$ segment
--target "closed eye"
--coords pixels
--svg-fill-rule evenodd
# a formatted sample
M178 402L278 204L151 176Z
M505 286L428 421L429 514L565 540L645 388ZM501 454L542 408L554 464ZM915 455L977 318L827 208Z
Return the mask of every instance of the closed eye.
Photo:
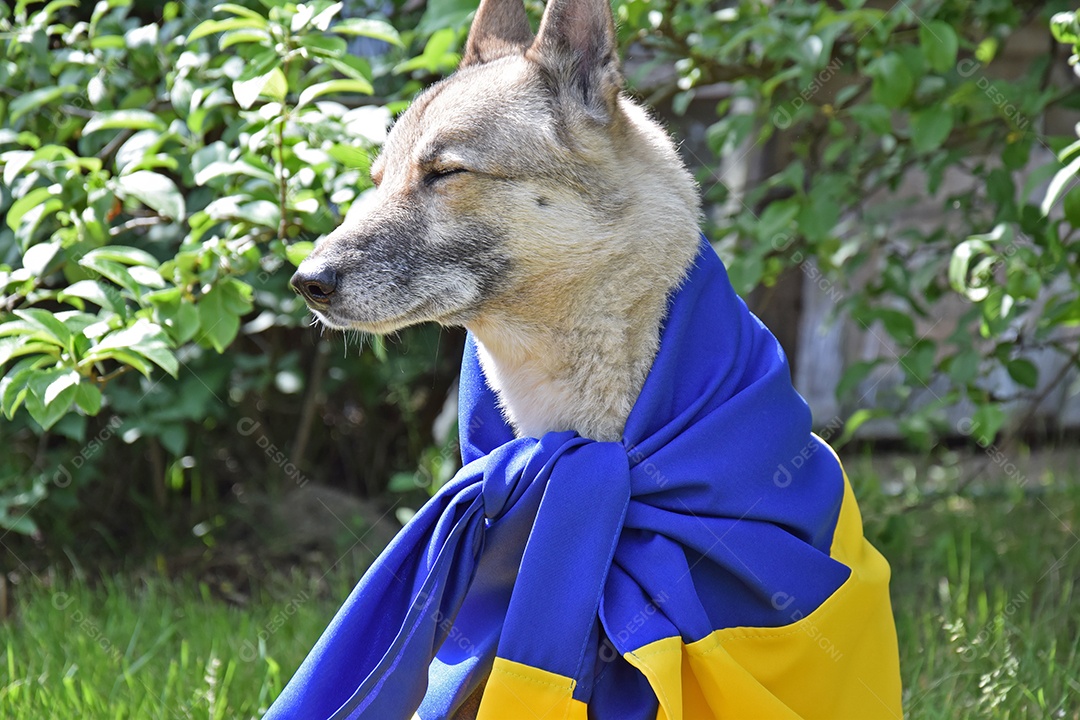
M448 167L430 170L425 177L425 182L432 184L440 180L447 178L451 176L468 172L468 170L462 167Z

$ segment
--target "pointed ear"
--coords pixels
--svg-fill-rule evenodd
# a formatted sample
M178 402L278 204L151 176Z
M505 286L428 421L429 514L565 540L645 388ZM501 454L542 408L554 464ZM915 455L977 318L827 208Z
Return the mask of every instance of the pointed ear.
M468 36L465 53L459 67L464 67L479 64L512 54L521 54L533 40L533 35L522 0L481 0Z
M582 103L589 114L599 121L607 122L613 114L622 82L614 20L609 0L549 0L535 41L526 55L544 68L555 81L558 93L568 93L575 102Z

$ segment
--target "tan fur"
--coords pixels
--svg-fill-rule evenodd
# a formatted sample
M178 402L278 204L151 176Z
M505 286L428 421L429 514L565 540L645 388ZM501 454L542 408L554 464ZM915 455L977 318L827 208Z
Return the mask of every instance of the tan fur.
M653 360L668 296L684 275L698 247L698 191L667 136L642 108L620 93L612 24L606 0L551 0L537 39L529 45L518 0L484 0L471 33L462 70L419 97L393 128L372 173L379 185L367 211L326 238L296 274L298 289L321 269L334 268L338 282L326 302L308 302L326 324L384 333L426 320L467 326L479 340L482 365L517 433L532 436L566 428L597 440L618 440ZM434 179L433 173L457 168L469 171Z

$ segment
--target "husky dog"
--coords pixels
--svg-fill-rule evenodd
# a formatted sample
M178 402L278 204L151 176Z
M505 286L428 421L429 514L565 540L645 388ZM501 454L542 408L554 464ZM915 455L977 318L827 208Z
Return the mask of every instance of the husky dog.
M463 408L494 419L496 399L506 420L469 452L479 453L414 520L380 559L410 580L383 572L366 575L270 713L274 720L387 717L385 707L407 712L431 676L443 684L424 697L426 717L526 717L541 705L562 718L623 717L628 703L659 717L899 717L902 711L897 646L888 593L889 565L865 539L853 494L837 459L811 431L810 411L794 391L780 346L737 298L699 233L699 193L669 138L644 109L624 95L609 0L549 0L535 38L520 0L481 0L458 72L421 94L395 124L371 173L377 188L300 266L291 282L323 324L385 334L425 321L468 327L473 338L463 368ZM464 661L455 650L424 668L417 659L445 649L435 624L443 607L489 643ZM677 471L657 480L634 449L643 437L655 462ZM778 483L787 458L822 449L798 467L799 482ZM661 591L674 593L670 606L645 618L640 606ZM590 656L603 640L617 653L596 676ZM572 487L598 498L586 523ZM825 664L819 638L844 649ZM480 577L480 601L468 595ZM673 401L667 418L658 397Z
M377 186L363 211L325 238L297 270L291 283L325 325L385 334L425 321L468 327L479 343L480 363L518 435L539 437L550 431L571 430L597 441L617 441L657 352L660 328L669 295L685 275L699 247L699 198L695 182L680 160L670 138L642 107L623 94L614 23L608 0L550 0L535 38L520 0L482 0L458 72L422 93L394 125L370 175Z

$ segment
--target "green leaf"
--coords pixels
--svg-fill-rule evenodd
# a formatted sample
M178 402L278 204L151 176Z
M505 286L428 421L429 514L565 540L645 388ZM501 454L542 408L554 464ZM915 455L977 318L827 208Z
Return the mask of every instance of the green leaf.
M256 14L255 17L247 16L221 20L212 19L203 21L187 36L186 43L190 44L206 36L231 30L245 29L268 30L269 24L267 19Z
M153 372L153 366L143 357L130 351L118 349L113 349L108 352L107 357L99 357L94 359L93 362L99 362L106 359L110 359L132 367L139 372L145 377L150 378Z
M477 3L473 0L428 0L425 11L417 28L418 34L433 33L441 29L449 29L460 28L477 8Z
M103 338L94 346L93 351L98 352L108 349L118 348L135 349L142 344L151 343L166 344L164 331L160 326L142 320L131 326L120 329L109 334Z
M97 415L100 410L102 403L102 394L100 390L94 383L88 381L86 382L81 382L76 389L74 400L75 404L87 414L92 416Z
M951 108L943 105L933 105L921 111L912 113L911 120L911 134L914 146L921 154L937 149L948 138L953 126L953 114Z
M993 249L983 236L972 236L957 245L952 254L948 272L950 284L954 290L973 302L981 302L989 295L990 287L987 275L995 260ZM977 259L981 261L972 263Z
M101 258L114 261L128 265L136 265L157 268L160 264L154 256L143 250L129 246L115 245L109 245L86 252L85 257Z
M272 39L269 33L257 30L242 29L224 33L221 37L219 43L219 48L223 51L234 45L249 43L267 43Z
M45 357L23 359L12 368L0 383L0 400L4 414L9 420L13 418L14 414L23 403L29 392L29 381L43 372L40 368L51 363L53 359Z
M1032 146L1031 140L1025 137L1021 137L1014 142L1009 142L1002 151L1001 157L1005 167L1010 170L1017 171L1024 167L1027 164Z
M875 101L890 108L898 108L903 106L912 94L914 87L914 80L909 69L901 56L896 53L889 53L877 59L867 67L867 71L872 78L872 96Z
M1006 365L1007 370L1012 379L1024 386L1030 388L1035 388L1037 384L1039 375L1037 366L1032 362L1023 358L1018 358L1009 361Z
M237 16L243 17L258 21L266 22L266 18L255 11L241 5L233 3L221 3L213 7L214 12L227 12Z
M199 315L196 306L185 300L178 299L174 302L155 304L156 314L155 318L168 330L176 343L184 343L194 337L199 327Z
M9 320L0 324L0 338L28 336L33 339L48 341L58 342L53 336L52 332L43 331L38 325L21 320Z
M4 365L12 359L29 355L45 356L53 361L58 361L63 349L56 344L38 341L34 336L23 335L19 336L0 338L0 365Z
M305 48L310 51L309 55L313 55L325 59L335 59L347 56L347 42L341 38L331 36L315 35L305 35L300 40L301 45Z
M856 411L845 421L843 432L836 441L836 446L841 446L850 441L861 426L870 420L875 418L884 416L885 412L881 410L863 408Z
M820 241L829 235L839 222L841 209L838 200L833 197L836 188L830 184L817 183L812 188L806 202L800 210L797 223L799 229L811 243Z
M381 20L362 18L349 18L331 27L330 31L336 33L357 36L362 36L377 39L401 47L405 47L399 34L391 25Z
M251 286L235 278L230 278L218 284L222 292L225 309L239 316L244 315L251 311L253 307L252 298L253 292Z
M254 52L254 54L248 61L239 75L234 79L241 81L251 80L257 77L263 76L270 72L274 67L280 67L282 60L280 56L274 48L262 47Z
M1057 12L1052 16L1050 22L1050 27L1053 37L1059 42L1067 44L1080 44L1080 23L1077 11Z
M198 306L200 330L199 336L201 341L208 344L220 353L224 351L236 336L240 326L239 317L228 309L229 302L227 285L219 283L199 299Z
M124 197L134 198L164 216L178 220L183 218L185 211L184 198L173 181L169 178L154 172L142 170L117 178L118 194Z
M100 130L119 129L143 130L148 129L160 131L166 130L167 126L162 119L150 111L133 109L100 112L86 122L82 132L84 136Z
M143 344L133 348L134 351L153 362L174 378L178 378L179 366L179 362L174 353L170 348L163 344Z
M426 70L432 72L451 70L460 59L453 51L457 38L457 33L453 28L445 27L432 33L425 46L422 54L405 61L393 68L393 72L398 73L410 72L416 70Z
M853 106L849 112L857 123L864 128L879 135L887 135L892 133L892 113L885 105L867 103Z
M325 59L325 63L344 75L350 78L371 82L372 74L370 64L364 58L348 55L338 58L329 58Z
M297 109L307 104L316 98L325 94L351 92L365 94L370 94L374 91L372 85L365 80L349 79L337 79L316 84L308 87L300 94Z
M32 395L26 397L26 407L31 416L44 430L48 430L60 420L70 409L74 401L75 387L70 387L51 403L45 403Z
M246 160L240 160L235 162L221 161L214 161L196 173L194 179L197 185L204 185L216 178L223 176L230 177L238 175L244 175L273 183L277 181L273 174L260 168L256 167Z
M6 511L0 511L0 527L8 531L27 536L37 536L40 532L39 528L32 517L27 512L14 517L7 514Z
M258 97L262 95L283 101L287 93L287 81L280 67L276 66L265 73L247 80L238 80L233 83L232 88L235 99L242 109L249 109Z
M984 445L991 444L1004 423L1006 417L1002 408L996 405L981 405L973 414L971 420L971 433Z
M309 241L300 241L289 245L285 250L287 259L297 268L305 258L311 253L314 248L314 243Z
M25 335L17 335L8 337L0 337L0 368L15 356L19 348L28 343L32 339Z
M36 277L40 277L44 275L46 270L58 251L61 247L61 242L52 242L40 243L30 247L24 254L22 260L23 267Z
M966 385L972 382L976 377L978 373L981 360L981 354L969 349L960 352L953 356L950 361L948 367L949 376L958 384L962 385Z
M185 426L180 423L168 423L162 427L157 436L164 448L175 457L179 457L184 455L187 446L188 434Z
M67 413L74 401L76 386L78 382L78 372L61 368L55 368L50 370L38 371L31 376L28 383L30 394L26 398L26 407L31 416L44 430L48 430ZM63 387L57 392L51 390L59 382ZM73 372L75 377L74 383L70 379Z
M1062 205L1065 218L1074 228L1080 227L1080 187L1074 185L1064 196Z
M230 196L211 203L204 211L214 220L242 220L253 224L277 229L280 222L280 209L277 204L268 200L257 200L241 205L236 204L236 197Z
M139 293L139 284L124 265L111 260L92 256L85 256L79 259L79 265L96 272L105 277L136 295Z
M837 399L844 399L862 383L876 367L880 364L880 360L856 361L845 369L841 380L837 385L835 392Z
M787 198L771 202L762 213L757 224L757 231L758 237L771 243L775 248L781 241L772 242L778 238L786 236L792 229L791 225L800 212L801 206L800 202L794 198Z
M59 186L35 188L11 205L6 216L6 224L13 230L17 230L22 219L30 210L41 205L45 201L52 197L59 192Z
M283 71L279 68L274 68L268 75L266 82L260 93L265 96L281 102L285 101L288 91L288 83Z
M975 57L978 62L983 65L989 65L994 59L997 53L999 42L996 37L991 36L986 38L979 43L975 51Z
M937 348L934 342L926 340L919 340L906 352L901 361L901 366L908 375L923 384L929 384L935 364Z
M14 123L25 114L42 106L58 99L66 94L77 92L78 88L74 85L63 85L65 86L43 88L24 93L12 100L8 109L10 117L10 122Z
M334 159L346 167L359 169L363 173L367 173L370 167L371 158L368 152L362 148L351 144L336 143L327 148L327 153Z
M54 316L51 312L39 308L15 309L14 314L29 324L45 333L61 347L66 347L71 339L71 332L66 325Z
M13 150L0 154L0 163L4 163L2 180L7 186L12 186L19 175L34 158L35 154L33 151L25 150Z
M109 334L96 345L86 357L103 359L112 355L111 350L123 350L140 355L156 364L172 376L177 377L179 369L179 363L170 347L167 335L160 326L143 320L134 325Z
M920 24L919 33L919 41L926 59L931 68L938 73L945 73L952 69L956 64L958 48L958 38L956 32L949 24L939 20L931 20Z
M76 370L72 369L63 372L48 384L42 397L43 402L47 405L55 401L58 396L66 390L80 383L80 375Z
M1042 214L1047 217L1059 197L1065 191L1067 184L1071 188L1070 181L1073 181L1080 170L1080 156L1072 160L1069 164L1057 171L1051 181L1041 205Z
M57 300L62 302L69 298L79 298L93 303L103 308L122 316L126 315L126 307L122 298L115 288L95 280L82 280L74 283L61 291L57 296Z
M1045 320L1051 325L1060 325L1066 327L1071 327L1080 325L1080 298L1060 302L1045 313Z
M76 0L53 0L45 5L35 16L35 20L42 21L46 19L51 19L56 11L62 8L69 7L78 7L80 1Z
M1057 154L1057 158L1059 162L1066 162L1069 158L1077 153L1080 149L1080 139L1078 139L1061 150Z
M889 309L880 309L876 313L889 335L902 344L908 344L914 339L915 333L915 326L914 321L909 314L895 310Z
M91 48L96 49L108 49L121 50L125 49L125 42L124 37L117 35L99 35L91 39L90 44Z

